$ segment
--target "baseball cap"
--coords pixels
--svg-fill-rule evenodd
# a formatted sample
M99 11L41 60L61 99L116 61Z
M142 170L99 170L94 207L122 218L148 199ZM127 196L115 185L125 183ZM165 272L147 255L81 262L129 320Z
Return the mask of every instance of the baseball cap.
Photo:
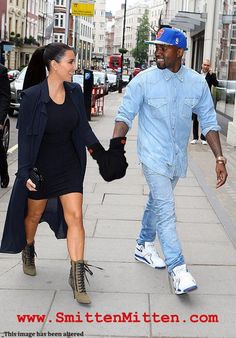
M163 44L168 45L175 46L179 48L184 48L182 49L187 50L187 38L185 34L180 30L175 28L163 27L165 28L162 28L157 32L155 40L149 41L146 42L149 44Z

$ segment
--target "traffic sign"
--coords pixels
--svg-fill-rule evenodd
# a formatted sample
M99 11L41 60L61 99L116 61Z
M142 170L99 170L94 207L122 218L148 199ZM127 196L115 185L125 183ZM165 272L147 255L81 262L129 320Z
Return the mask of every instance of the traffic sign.
M74 0L72 4L72 15L77 16L94 16L94 0L77 0L79 1Z

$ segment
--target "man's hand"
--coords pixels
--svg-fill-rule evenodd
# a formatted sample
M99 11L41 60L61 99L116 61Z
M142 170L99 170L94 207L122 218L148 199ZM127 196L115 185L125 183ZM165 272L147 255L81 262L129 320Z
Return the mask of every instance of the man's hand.
M217 179L216 188L218 188L223 185L226 181L228 174L224 163L220 162L216 162L216 173Z

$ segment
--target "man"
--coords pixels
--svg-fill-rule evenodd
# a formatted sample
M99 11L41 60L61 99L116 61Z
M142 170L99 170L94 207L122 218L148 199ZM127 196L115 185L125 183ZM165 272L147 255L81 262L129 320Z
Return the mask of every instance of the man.
M6 153L3 144L3 125L9 109L10 103L10 86L8 77L7 72L7 68L0 64L0 172L1 186L2 188L6 188L8 186L9 182L7 159Z
M187 48L187 40L184 33L176 29L166 27L159 30L155 41L148 42L156 45L156 58L157 68L152 67L140 73L128 84L124 98L117 115L112 140L121 141L120 148L124 147L124 139L137 113L139 113L137 148L139 158L142 165L143 171L150 190L149 197L142 221L142 228L137 240L135 255L137 260L145 263L154 268L162 268L166 266L172 278L176 294L186 293L197 288L196 282L186 267L180 243L177 236L174 200L173 190L179 178L186 176L187 166L187 148L191 127L193 110L198 115L203 132L216 158L216 166L217 188L226 183L227 173L225 166L226 160L223 156L218 132L220 128L217 123L211 95L206 82L201 75L190 69L185 68L181 63L184 52ZM159 256L154 246L157 233L165 259L165 263Z
M213 73L211 68L210 61L209 59L205 59L203 62L201 69L201 75L204 77L208 84L210 91L212 86L218 86L218 81L215 73ZM198 142L198 138L199 132L198 134L199 125L197 117L197 114L193 113L192 117L193 121L193 140L189 143L194 144L195 144ZM201 142L203 145L207 145L206 139L204 135L201 132L201 137L200 135Z

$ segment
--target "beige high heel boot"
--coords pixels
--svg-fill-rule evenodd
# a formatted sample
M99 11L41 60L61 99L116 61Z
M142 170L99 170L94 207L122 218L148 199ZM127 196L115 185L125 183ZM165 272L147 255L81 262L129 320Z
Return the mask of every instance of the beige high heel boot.
M91 302L90 298L89 297L86 292L85 283L85 277L87 280L85 273L85 271L89 272L90 276L91 275L93 274L86 263L85 264L84 260L81 260L77 261L71 261L71 266L69 278L69 283L73 291L74 297L79 303L86 304L90 304Z
M23 250L22 252L23 270L24 273L31 276L35 276L36 275L35 258L36 254L34 246L34 242L31 244L27 244Z

